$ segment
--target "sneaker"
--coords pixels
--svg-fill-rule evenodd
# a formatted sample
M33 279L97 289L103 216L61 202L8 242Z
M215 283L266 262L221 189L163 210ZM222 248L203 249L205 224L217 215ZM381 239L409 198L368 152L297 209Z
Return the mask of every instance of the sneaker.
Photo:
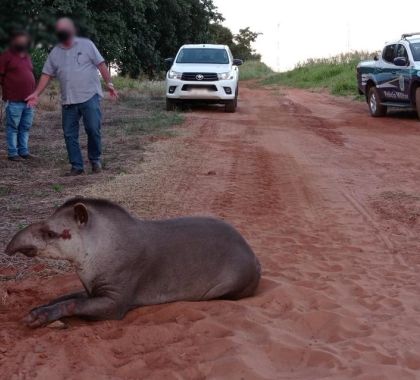
M22 160L20 156L11 156L13 157L8 157L9 162L10 161L17 162L23 161Z
M94 174L98 174L102 172L102 165L99 163L93 163L92 166L92 173Z
M83 175L85 173L83 169L78 169L72 168L70 172L69 172L64 176L76 176Z

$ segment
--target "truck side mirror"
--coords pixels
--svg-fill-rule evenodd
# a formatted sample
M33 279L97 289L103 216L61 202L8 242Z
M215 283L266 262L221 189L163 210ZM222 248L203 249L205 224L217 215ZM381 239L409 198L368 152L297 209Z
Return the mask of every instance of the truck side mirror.
M164 60L165 66L165 68L168 72L172 66L174 62L174 58L168 58Z
M395 61L393 61L396 66L407 66L407 62L408 63L406 58L404 57L398 57L393 60Z
M235 66L239 66L243 65L244 61L243 63L243 60L239 59L234 59L233 61L233 65Z

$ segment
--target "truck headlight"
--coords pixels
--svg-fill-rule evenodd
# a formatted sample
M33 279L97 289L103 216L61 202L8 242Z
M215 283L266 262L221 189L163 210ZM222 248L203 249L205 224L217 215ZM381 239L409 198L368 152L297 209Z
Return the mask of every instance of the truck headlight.
M221 80L229 80L233 79L233 74L230 72L226 72L224 73L219 73L218 75L218 79Z
M170 70L168 74L168 77L171 79L181 79L182 77L182 73L171 70Z

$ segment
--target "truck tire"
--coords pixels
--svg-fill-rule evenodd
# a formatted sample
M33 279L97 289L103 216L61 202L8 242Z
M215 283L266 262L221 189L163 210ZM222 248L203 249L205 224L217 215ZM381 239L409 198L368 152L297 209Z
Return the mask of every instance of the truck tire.
M419 119L420 119L420 88L419 86L416 90L415 98L416 104L416 108Z
M373 117L381 117L386 115L387 111L387 107L380 104L380 98L379 93L376 87L372 86L369 90L368 97L368 104L370 112Z
M234 99L230 101L226 102L225 108L225 112L230 113L235 113L237 108L238 100L238 95L239 89L237 86L236 90L236 94L235 99Z
M175 111L177 108L177 104L175 100L168 98L166 98L166 111Z

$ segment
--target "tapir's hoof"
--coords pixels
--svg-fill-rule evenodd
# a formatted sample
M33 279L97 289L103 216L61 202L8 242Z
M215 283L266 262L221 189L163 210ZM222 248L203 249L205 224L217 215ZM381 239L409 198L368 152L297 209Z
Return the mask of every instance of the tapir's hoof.
M46 325L48 322L48 313L44 311L35 309L30 312L27 316L23 318L23 323L27 325L28 327L33 328L37 328Z

